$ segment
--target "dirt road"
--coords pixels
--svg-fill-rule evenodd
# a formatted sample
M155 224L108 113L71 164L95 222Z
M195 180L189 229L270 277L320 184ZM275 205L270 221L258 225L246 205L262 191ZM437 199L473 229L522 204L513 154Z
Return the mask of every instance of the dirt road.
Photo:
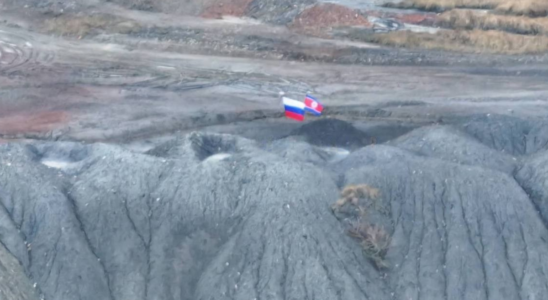
M289 96L299 99L308 91L319 97L327 107L326 115L373 117L435 120L447 113L471 112L540 115L545 114L548 91L547 74L542 67L509 65L488 67L460 66L387 66L343 65L283 59L272 55L264 59L241 57L246 53L258 53L252 49L234 56L200 55L198 50L208 53L217 45L207 47L202 44L193 48L174 40L157 39L152 36L104 34L82 40L57 37L27 29L37 25L11 15L9 23L0 26L0 81L1 85L0 112L0 139L23 138L95 140L128 140L140 137L160 135L179 130L240 121L252 121L282 117L277 94L282 90ZM158 25L215 32L223 28L231 36L256 34L264 36L277 36L282 40L300 39L297 44L304 49L329 53L356 48L354 44L295 35L282 28L239 19L201 21L190 17L171 22L162 14L132 12L131 17L144 26ZM365 110L383 109L384 114L356 113ZM367 44L361 44L362 50L380 51ZM113 13L122 14L126 10L110 8Z

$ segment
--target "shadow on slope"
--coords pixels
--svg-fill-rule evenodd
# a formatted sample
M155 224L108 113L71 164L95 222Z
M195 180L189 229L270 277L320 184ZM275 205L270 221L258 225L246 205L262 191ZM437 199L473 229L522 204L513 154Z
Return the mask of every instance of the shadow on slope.
M0 242L0 299L11 300L35 300L39 299L38 294L34 286L29 281L19 263L7 250Z
M341 156L322 146L322 139L331 138L340 143L347 141L340 132L348 132L347 139L358 140L366 134L340 121L326 120L298 130L299 135L273 142L262 151L253 141L225 134L193 133L179 137L142 154L103 144L43 143L0 145L0 202L6 215L0 219L0 241L20 262L29 278L33 278L48 299L263 299L427 299L519 299L538 298L547 293L548 255L548 231L527 195L510 175L517 164L508 154L495 151L495 147L509 148L496 143L486 146L461 131L445 126L433 126L415 130L390 143L401 148L384 145L369 145ZM361 251L360 246L343 232L359 215L351 207L334 215L330 208L340 195L334 177L341 187L350 184L371 186L380 190L377 205L365 205L369 224L382 226L392 238L385 258L388 268L379 272ZM534 199L538 207L543 207L546 155L540 152L519 169L516 177ZM525 151L521 142L511 142L513 152ZM47 165L48 161L66 162L69 166Z
M516 170L515 175L516 179L527 193L529 194L545 223L548 227L548 151L542 151L526 159L521 167Z
M1 146L2 157L9 157L14 161L12 165L0 164L0 190L5 196L0 197L12 223L17 225L6 229L1 241L12 241L10 248L49 299L221 299L286 298L343 299L388 299L388 295L373 266L360 253L359 246L341 232L342 228L329 210L329 204L337 195L337 187L326 173L311 166L290 161L257 149L252 142L231 136L192 134L150 152L165 154L160 157L130 152L117 147L98 144L85 146L67 143L58 148L57 143L38 143L33 146L13 145ZM40 163L41 153L79 153L84 146L88 154L79 163L78 172L67 173L61 168L50 168ZM222 152L238 153L221 160L206 159L217 153L219 146ZM32 251L27 251L24 241L32 245ZM236 145L244 145L245 151L239 152Z
M509 175L483 168L456 164L435 159L416 156L406 151L391 147L379 145L365 148L359 153L361 162L367 162L345 172L345 184L368 184L381 190L381 206L386 208L387 212L371 210L377 223L386 224L393 238L386 259L391 268L387 280L395 299L442 299L446 298L465 299L524 299L540 297L548 292L546 285L548 265L548 233L531 202L518 184ZM343 165L352 166L356 154L352 154Z

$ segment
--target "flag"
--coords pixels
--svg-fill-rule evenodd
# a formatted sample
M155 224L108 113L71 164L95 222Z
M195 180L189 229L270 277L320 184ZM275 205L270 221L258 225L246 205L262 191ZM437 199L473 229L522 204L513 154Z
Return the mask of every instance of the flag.
M285 112L286 117L294 119L300 121L304 121L305 109L305 104L299 101L295 100L286 97L282 97L283 101Z
M317 115L321 115L321 114L323 110L323 105L315 98L307 94L305 98L305 103L304 101L305 106L305 110L310 112L313 114Z

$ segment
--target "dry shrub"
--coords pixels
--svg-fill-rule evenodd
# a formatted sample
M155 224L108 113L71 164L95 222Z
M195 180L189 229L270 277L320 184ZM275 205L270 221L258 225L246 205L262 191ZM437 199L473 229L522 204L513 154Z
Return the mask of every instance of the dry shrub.
M383 227L370 224L367 220L367 205L363 206L359 205L359 199L369 198L373 204L377 204L375 199L379 198L380 193L379 189L370 186L366 184L348 185L341 191L341 197L331 208L336 211L347 203L354 205L357 209L359 213L358 221L354 222L348 230L348 234L359 241L361 246L368 258L372 260L379 269L387 268L388 266L384 259L389 248L391 240L390 236Z
M508 0L501 4L496 7L497 11L509 14L530 16L531 17L543 17L548 15L548 0Z
M456 9L444 13L438 16L436 23L439 26L457 29L464 29L469 30L473 29L492 30L499 30L521 34L548 34L548 19L544 18L530 18L519 16L498 15L489 13L482 13L477 11Z
M455 8L464 8L495 9L498 11L510 14L533 16L546 16L548 13L548 1L544 0L405 0L399 3L389 3L385 5L389 7L406 8L412 8L430 11L443 11Z
M443 11L455 8L494 8L499 5L505 2L507 0L405 0L399 3L389 3L385 5L389 7L404 8L410 8L419 9L427 11Z
M67 36L72 36L83 37L87 35L101 31L105 31L111 33L120 33L125 34L140 30L140 25L134 21L107 14L94 14L92 15L81 16L73 15L66 15L46 20L45 23L45 28L47 32Z
M527 54L540 53L548 51L548 37L542 36L528 36L489 30L490 31L474 30L470 31L450 30L443 30L435 34L425 33L419 33L407 31L399 31L367 36L365 41L388 46L414 48L456 51L478 53L515 54Z
M360 244L366 255L376 264L377 268L382 269L389 267L385 260L385 257L389 249L391 238L384 228L380 226L372 225L362 219L354 224L348 231L349 235L360 241Z
M365 198L366 197L370 199L376 199L379 197L380 193L379 189L370 186L366 184L359 185L347 185L341 192L341 197L333 204L332 209L337 210L339 209L347 203L349 203L357 207L359 203L359 199Z

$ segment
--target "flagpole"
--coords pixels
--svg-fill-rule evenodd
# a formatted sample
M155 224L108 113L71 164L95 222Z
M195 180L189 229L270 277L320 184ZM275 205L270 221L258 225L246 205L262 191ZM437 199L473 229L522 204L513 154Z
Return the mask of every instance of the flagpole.
M279 101L281 108L284 108L283 98L285 94L283 91L281 91L278 93L279 97Z

